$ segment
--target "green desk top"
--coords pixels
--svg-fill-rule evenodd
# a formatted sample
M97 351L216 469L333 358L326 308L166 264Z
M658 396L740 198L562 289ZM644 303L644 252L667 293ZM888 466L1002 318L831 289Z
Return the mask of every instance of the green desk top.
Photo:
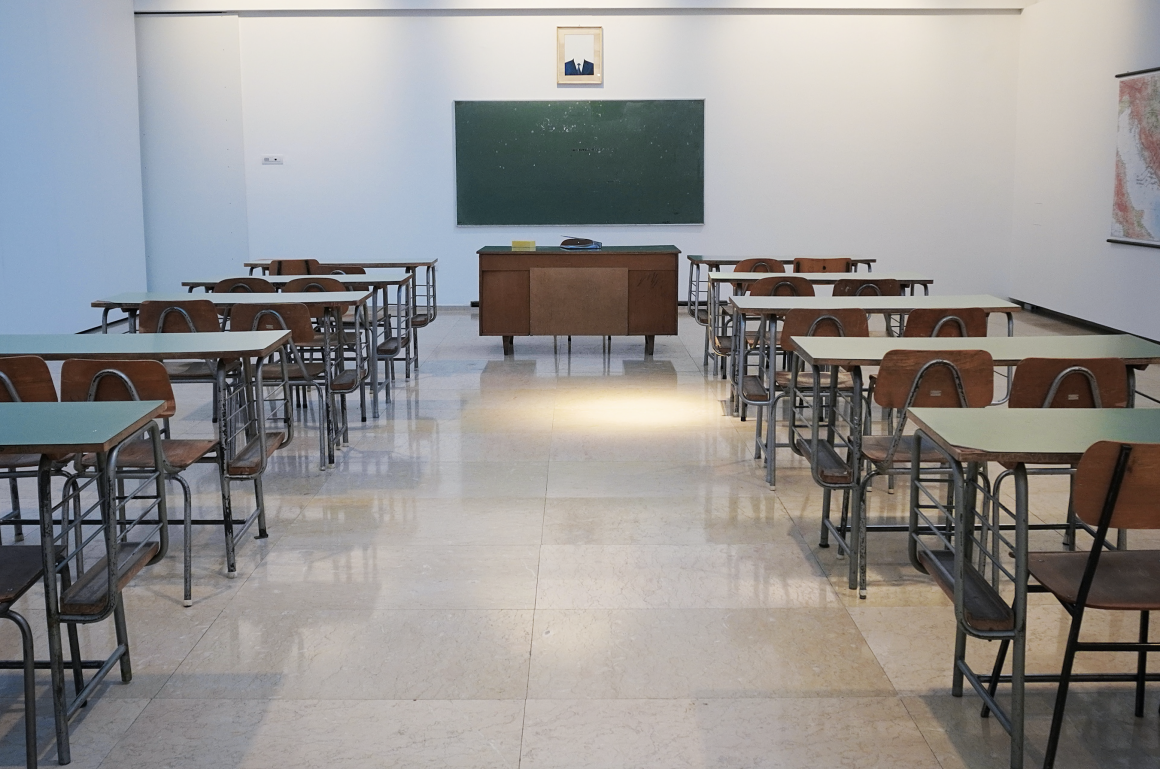
M103 308L137 309L145 301L161 301L168 302L187 301L191 298L208 300L217 306L228 307L240 304L278 304L299 303L318 306L328 306L362 304L370 300L372 293L360 291L344 291L346 292L258 293L230 293L197 295L193 297L187 292L126 292L92 302L91 307Z
M319 266L323 268L349 266L359 266L367 269L376 268L390 269L395 268L409 268L433 266L437 263L438 259L428 260L365 261L361 260L335 261L320 261ZM266 268L274 260L267 259L243 262L243 266L247 268Z
M792 309L829 309L858 308L873 314L901 314L920 308L949 309L971 307L978 307L990 312L1016 312L1022 309L1020 305L989 295L909 296L895 297L869 296L834 297L767 297L737 296L729 298L730 304L745 314L753 316L764 315L782 316Z
M106 452L144 426L164 409L165 401L125 401L121 402L13 403L0 403L0 453L32 453Z
M680 253L680 249L672 245L644 245L616 246L606 245L599 249L567 249L560 247L537 246L534 251L514 250L509 246L488 246L480 249L476 252L481 255L488 254L523 255L564 254L633 254Z
M332 278L347 286L354 285L372 285L377 287L395 285L400 285L410 282L413 277L411 273L398 269L377 269L368 271L364 274L332 274L312 276L293 275L277 276L264 275L260 277L277 287L283 286L293 280L312 277ZM182 286L211 288L222 280L233 279L241 279L254 276L231 275L209 280L197 280L183 281Z
M112 334L50 334L0 335L0 357L20 355L33 355L49 360L63 360L71 358L89 358L119 360L145 359L164 360L196 359L268 355L286 342L290 334L288 331L249 331L244 332Z
M1133 442L1160 442L1160 409L1015 409L992 407L981 409L911 408L910 420L961 462L991 461L1062 464L1075 462L1094 443L1101 440Z
M718 256L690 254L686 257L692 262L709 265L723 266L728 265L735 265L746 259L770 259L778 261L784 264L792 264L796 258L818 259L823 258L849 258L854 264L867 265L875 264L878 260L873 258L861 258L853 256L843 255L801 256L783 256L779 257L771 256L748 256L744 257L734 256Z
M982 337L972 338L899 338L880 337L860 338L820 337L793 337L804 362L812 365L871 366L879 365L884 355L891 350L987 350L997 365L1015 365L1029 357L1052 358L1122 358L1126 363L1142 365L1160 363L1160 345L1131 335L1082 335L1072 336Z
M706 277L710 282L725 283L750 283L765 278L784 276L790 276L804 278L812 284L833 284L844 279L861 280L881 280L894 279L903 284L932 284L935 279L912 272L874 273L781 273L759 272L712 272Z

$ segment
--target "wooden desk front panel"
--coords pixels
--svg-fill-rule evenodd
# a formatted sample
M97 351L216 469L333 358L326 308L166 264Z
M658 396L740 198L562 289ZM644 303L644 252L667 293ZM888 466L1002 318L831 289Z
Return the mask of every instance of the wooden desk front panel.
M480 335L487 336L568 335L673 335L677 333L677 312L678 266L676 253L628 253L604 252L567 254L504 253L480 254Z

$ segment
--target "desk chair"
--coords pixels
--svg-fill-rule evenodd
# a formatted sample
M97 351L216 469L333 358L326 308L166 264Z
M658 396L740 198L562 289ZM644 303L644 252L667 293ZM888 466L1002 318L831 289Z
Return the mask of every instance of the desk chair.
M164 438L161 442L159 467L149 440L142 439L126 444L120 451L121 470L118 479L143 477L159 468L164 479L178 482L183 495L184 557L184 606L192 606L192 525L223 525L225 537L227 577L236 578L236 543L256 521L259 531L257 538L267 538L262 477L269 455L288 441L289 431L265 431L264 404L252 405L247 399L248 383L241 383L219 394L221 420L217 438ZM162 400L167 404L161 416L168 418L176 412L175 396L165 369L159 362L150 360L112 361L74 359L65 361L61 371L62 401ZM195 463L212 463L218 466L223 515L221 520L193 520L191 490L182 473ZM254 482L256 503L255 510L235 524L230 483L238 480ZM81 459L82 467L93 470L96 458L87 455ZM259 381L254 389L260 393L264 385Z
M33 356L16 356L7 358L0 358L0 402L56 402L58 398L56 388L49 370L43 359ZM21 509L18 478L36 478L41 455L31 454L0 454L0 466L8 480L12 510L0 519L0 525L13 525L15 542L24 541L23 524L38 524L39 519L23 519Z
M759 353L755 375L743 376L740 398L743 404L753 405L758 408L755 435L755 460L764 454L767 470L767 480L772 487L776 486L775 450L779 447L791 447L790 441L779 445L776 441L775 418L777 403L789 393L793 380L792 370L797 366L791 336L841 336L864 337L869 335L868 320L865 312L856 309L827 310L795 309L788 312L782 324L778 347L790 356L790 370L775 370L773 364L774 348L766 339L758 340L756 347ZM852 388L852 380L848 372L838 372L838 389L848 391ZM803 372L798 376L803 387L813 387L813 372ZM762 435L762 416L767 416L764 441ZM830 371L821 381L825 387L829 386ZM769 323L762 328L773 328Z
M1160 643L1149 643L1149 611L1160 610L1160 551L1105 550L1109 528L1160 530L1160 444L1125 444L1103 441L1090 446L1076 468L1074 502L1076 516L1094 533L1090 552L1029 552L1028 569L1042 587L1053 594L1072 617L1043 766L1047 769L1054 767L1076 652L1136 652L1135 716L1143 716L1148 653L1160 652ZM1138 642L1080 642L1079 637L1085 613L1088 608L1109 611L1140 611ZM1003 656L1010 641L1003 640L999 654Z
M904 433L911 407L983 408L991 404L994 392L994 362L989 352L977 350L937 351L893 350L884 354L872 392L873 401L883 408L900 414L898 423L888 435L866 435L861 438L861 458L867 469L858 490L863 520L860 541L864 543L867 531L875 529L891 531L906 530L907 526L886 525L871 527L866 524L865 497L871 483L877 476L910 475L915 437ZM919 462L943 464L941 455L933 448L924 448ZM867 565L864 555L860 560L860 585L865 585ZM845 531L845 520L840 528Z
M1122 360L1114 358L1088 359L1066 359L1026 358L1016 367L1011 380L1011 396L1008 402L1008 408L1129 408L1132 404L1132 396L1127 367ZM1075 515L1073 498L1069 501L1064 546L1074 550L1076 526L1081 525ZM1074 499L1074 467L1043 467L1027 467L1027 475L1071 475L1072 495ZM1015 465L1002 462L1004 469L994 480L994 495L998 495L1003 482L1014 473ZM1126 546L1126 531L1118 536L1118 547Z
M212 288L212 293L276 293L276 288L272 283L262 277L249 277L228 278L218 282Z
M230 331L282 330L290 332L291 336L286 348L275 353L276 360L259 361L259 368L264 375L285 377L288 387L294 387L302 391L314 390L318 397L320 470L325 470L328 464L333 464L335 448L339 445L343 429L338 423L338 413L335 409L331 373L329 346L322 334L313 327L311 314L305 304L250 305L237 305L231 315ZM318 361L306 361L302 348L320 350L322 359Z
M327 385L328 392L338 396L342 413L343 435L344 440L349 438L347 423L347 396L357 389L360 395L360 410L362 421L366 422L366 395L365 386L368 374L362 344L357 329L347 330L342 323L350 307L345 305L327 309L315 309L307 305L316 326L322 333L323 347L305 348L309 351L321 353L331 345ZM312 276L290 280L283 288L284 293L342 292L347 290L344 284L331 277ZM354 307L353 313L362 313L364 308ZM345 368L348 362L354 364L352 369Z
M845 257L821 258L808 258L803 257L794 259L793 271L799 273L838 272L845 273L854 271L852 259Z

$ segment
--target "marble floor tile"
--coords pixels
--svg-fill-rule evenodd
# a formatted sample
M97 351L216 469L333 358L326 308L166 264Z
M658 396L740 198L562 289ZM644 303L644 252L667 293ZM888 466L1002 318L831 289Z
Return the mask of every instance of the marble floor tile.
M532 611L452 611L418 610L338 611L330 609L283 610L275 616L255 616L254 610L230 609L222 613L173 674L157 697L205 699L323 699L350 700L453 699L498 700L523 698L526 694Z
M893 695L894 689L848 614L840 609L695 609L562 611L541 609L536 612L528 695L532 699L649 699L848 696L853 697Z
M518 764L524 704L522 700L440 701L179 700L159 699L153 700L104 761L102 769L207 769L226 766L241 769L316 769L326 767L491 767L507 769Z
M637 546L633 545L542 545L537 603L537 609L686 608L784 608L827 607L841 604L833 589L805 547L792 545Z
M831 699L752 699L578 700L527 700L521 767L539 769L560 767L614 769L646 766L684 768L718 767L779 768L848 766L872 769L936 769L941 766L898 698L849 698Z

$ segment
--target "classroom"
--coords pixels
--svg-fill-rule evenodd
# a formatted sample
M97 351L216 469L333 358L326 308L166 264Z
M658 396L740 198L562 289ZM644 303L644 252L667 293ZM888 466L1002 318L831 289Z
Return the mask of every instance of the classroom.
M1093 769L1160 765L1160 634L1149 622L1160 605L1160 100L1160 3L1143 0L0 0L0 767L324 769L331 767Z

